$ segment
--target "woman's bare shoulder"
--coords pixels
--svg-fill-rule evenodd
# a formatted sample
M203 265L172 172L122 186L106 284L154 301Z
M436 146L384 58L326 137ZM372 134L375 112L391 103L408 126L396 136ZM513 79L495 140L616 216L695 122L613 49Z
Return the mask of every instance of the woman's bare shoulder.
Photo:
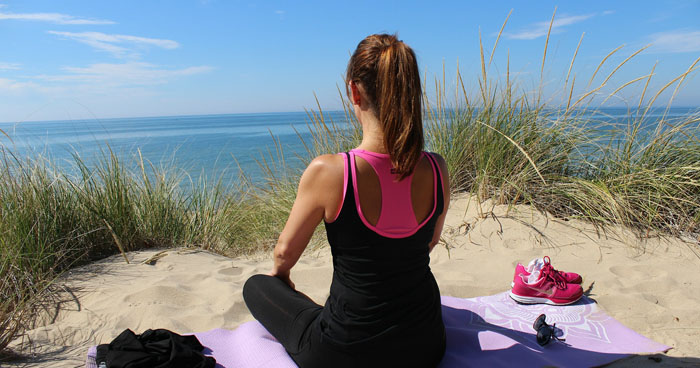
M440 174L443 182L443 189L447 196L451 189L451 185L449 181L449 177L448 166L445 159L441 155L437 153L431 152L427 153L434 159L438 166L440 170Z
M448 167L446 161L440 154L433 152L427 152L436 162L439 165L441 172L446 173Z
M342 168L344 165L344 159L343 155L339 154L326 154L315 157L311 162L307 168L316 171L329 171L341 170L342 174Z
M312 160L306 169L303 176L310 180L324 182L322 183L315 183L318 184L333 184L334 181L343 180L344 168L344 159L343 155L337 154L325 154L317 157Z

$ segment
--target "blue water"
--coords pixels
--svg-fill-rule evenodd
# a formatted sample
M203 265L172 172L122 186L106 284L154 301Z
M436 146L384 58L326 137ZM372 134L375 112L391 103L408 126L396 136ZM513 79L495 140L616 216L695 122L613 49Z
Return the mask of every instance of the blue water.
M110 153L110 148L125 164L137 166L139 149L144 160L158 167L176 168L196 182L203 173L208 180L236 181L239 174L239 167L255 181L262 175L259 163L262 153L275 152L274 136L284 149L287 164L293 167L301 167L295 153L305 152L300 136L309 140L309 116L304 112L288 113L267 113L185 116L58 121L11 123L0 123L0 127L10 138L0 134L0 144L20 157L47 157L69 175L77 173L73 155L77 153L90 167ZM337 123L344 123L347 119L342 111L323 113Z
M302 165L295 155L305 151L300 136L309 140L308 126L310 120L306 112L287 113L267 113L104 119L11 123L0 123L0 127L11 139L0 134L0 147L4 147L20 157L48 157L67 174L76 173L73 154L77 154L91 167L111 149L126 165L137 165L138 149L145 160L157 167L176 168L196 182L203 173L208 180L237 181L240 167L253 181L263 177L259 163L262 152L275 151L273 134L284 149L287 165L298 168ZM578 117L611 124L603 129L619 126L622 130L630 119L629 111L619 108L604 108L589 113L585 112ZM674 108L667 112L663 109L654 109L648 113L646 119L652 128L663 113L671 121L697 112L699 108ZM341 111L325 113L337 123L346 123L345 114Z

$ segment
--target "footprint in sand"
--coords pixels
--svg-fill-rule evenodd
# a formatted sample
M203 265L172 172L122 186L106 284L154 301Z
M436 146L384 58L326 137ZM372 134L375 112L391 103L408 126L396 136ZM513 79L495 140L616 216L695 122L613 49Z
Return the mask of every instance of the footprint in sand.
M610 272L620 277L623 277L627 279L642 280L646 280L652 278L660 277L664 277L668 275L668 273L662 270L647 265L643 265L638 265L626 266L622 266L614 265L609 268Z
M224 268L218 271L219 275L232 276L238 276L242 274L243 272L243 268L233 266L231 267Z
M167 286L154 286L125 296L123 300L132 306L147 305L165 304L177 306L188 306L192 304L193 300L193 296L189 293L179 288Z
M246 305L243 301L235 301L223 314L223 318L226 325L233 325L242 318L249 315L249 311Z

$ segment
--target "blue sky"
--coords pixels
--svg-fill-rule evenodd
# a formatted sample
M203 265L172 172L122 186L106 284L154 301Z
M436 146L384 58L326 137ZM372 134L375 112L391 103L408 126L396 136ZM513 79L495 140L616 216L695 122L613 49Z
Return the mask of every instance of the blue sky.
M511 75L523 90L537 90L541 80L546 99L559 102L569 65L582 33L586 32L571 74L578 78L574 94L581 93L601 60L618 46L625 46L606 61L591 86L598 86L619 63L644 45L653 44L622 67L600 91L598 101L624 83L649 73L657 63L650 86L653 92L684 71L700 56L700 1L455 1L451 2L401 1L269 1L263 2L208 0L172 1L58 1L48 0L26 1L0 0L0 121L17 121L250 112L298 111L315 107L314 93L326 110L340 108L338 91L349 55L361 39L371 33L395 32L417 52L420 68L427 73L428 82L441 75L445 64L449 89L456 87L454 75L458 62L469 93L477 92L480 72L479 31L488 57L504 19L513 10L488 72L492 77L504 77L509 54ZM677 106L700 106L700 71L689 76L674 101ZM635 105L645 80L640 80L608 100L606 105ZM556 6L556 15L543 76L540 72L546 29ZM665 105L673 91L673 87L656 101Z

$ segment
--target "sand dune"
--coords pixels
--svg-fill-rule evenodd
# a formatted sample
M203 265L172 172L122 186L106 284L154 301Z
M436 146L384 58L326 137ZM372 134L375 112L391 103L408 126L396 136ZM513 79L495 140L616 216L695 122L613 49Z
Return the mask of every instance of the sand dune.
M515 264L548 254L556 268L582 273L584 290L609 314L637 332L673 348L668 354L622 360L616 366L671 366L700 364L700 247L697 240L663 239L656 237L641 239L619 228L600 233L588 223L548 218L526 206L512 208L475 203L462 195L452 202L441 244L437 246L431 257L431 266L444 296L469 297L494 294L509 289ZM268 272L272 264L268 254L231 259L200 250L170 249L162 251L141 251L128 254L131 264L126 264L121 256L115 256L72 271L61 281L70 292L65 294L58 313L50 309L36 328L28 332L36 359L29 363L11 365L73 367L83 364L88 346L108 342L127 327L138 333L149 328L166 328L181 333L223 328L233 329L252 318L241 297L242 285L251 274ZM322 304L327 296L332 272L330 251L324 247L317 250L308 250L291 273L298 289ZM160 258L151 265L141 263L157 254Z

